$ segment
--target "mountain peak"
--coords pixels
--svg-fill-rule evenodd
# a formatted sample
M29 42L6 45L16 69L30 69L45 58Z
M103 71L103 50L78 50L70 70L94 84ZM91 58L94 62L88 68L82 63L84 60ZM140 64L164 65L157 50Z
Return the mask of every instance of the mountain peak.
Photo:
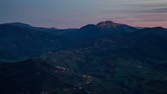
M86 25L80 28L81 30L86 31L98 31L98 27L96 25L92 24L87 24L89 25Z
M98 27L105 28L116 27L121 25L121 24L113 22L114 21L101 21L103 22L99 22L97 25Z
M121 32L125 31L129 32L133 32L137 30L138 30L138 29L132 26L131 26L124 24L116 23L112 21L104 21L100 22L96 24L89 24L82 27L80 29L84 31L120 31L118 32L122 31Z
M162 27L153 27L151 28L146 28L140 30L142 31L167 31L167 29Z
M17 26L21 27L19 26L24 27L31 27L31 25L19 22L14 22L12 23L6 23L3 25L8 25Z

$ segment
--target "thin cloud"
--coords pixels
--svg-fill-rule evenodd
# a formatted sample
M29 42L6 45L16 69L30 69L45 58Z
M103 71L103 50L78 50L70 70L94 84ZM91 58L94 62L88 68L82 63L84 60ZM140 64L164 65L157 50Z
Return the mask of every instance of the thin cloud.
M152 9L151 12L158 13L167 13L167 8L159 8L155 9Z
M145 13L143 14L148 13L146 14L152 13L150 14L155 13L153 14L157 13L155 14L167 13L167 7L163 7L165 8L155 8L142 10L131 11L131 12L136 13Z

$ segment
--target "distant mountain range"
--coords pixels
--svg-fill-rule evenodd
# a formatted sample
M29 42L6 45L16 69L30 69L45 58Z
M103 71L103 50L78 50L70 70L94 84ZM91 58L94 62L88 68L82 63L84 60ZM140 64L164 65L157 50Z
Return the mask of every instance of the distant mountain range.
M145 28L139 28L117 23L110 21L104 21L95 25L93 24L89 24L77 29L62 29L48 28L32 27L32 26L20 23L15 23L1 24L0 27L0 75L0 94L167 94L167 43L167 29L161 27Z
M108 36L120 33L123 35L126 33L141 31L140 29L130 26L122 24L115 23L111 21L105 21L99 23L95 25L91 24L84 26L79 29L62 29L48 28L34 27L26 24L20 23L14 23L0 24L0 45L1 43L0 50L0 59L10 60L14 60L36 56L43 54L49 51L54 51L62 49L67 49L75 47L80 47L85 42L96 39L96 38ZM155 31L159 32L162 31L166 31L166 29L160 27L158 31L157 30L157 28L144 28L143 30L147 32L147 31L151 30Z

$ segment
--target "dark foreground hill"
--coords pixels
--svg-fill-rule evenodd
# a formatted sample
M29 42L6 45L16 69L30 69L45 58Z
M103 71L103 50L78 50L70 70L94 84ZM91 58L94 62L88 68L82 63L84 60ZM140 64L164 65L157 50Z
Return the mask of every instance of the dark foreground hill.
M90 25L83 28L79 29L79 31L71 31L61 34L61 38L64 42L67 38L66 46L68 43L68 48L64 49L60 49L56 51L51 51L45 54L29 59L19 62L12 63L4 62L0 62L0 94L167 94L167 43L167 30L163 28L159 27L153 28L146 28L139 30L136 29L132 32L124 31L112 32L108 30L104 32L92 30L92 26L98 30L95 25ZM70 45L76 43L78 45ZM71 38L70 36L76 36Z

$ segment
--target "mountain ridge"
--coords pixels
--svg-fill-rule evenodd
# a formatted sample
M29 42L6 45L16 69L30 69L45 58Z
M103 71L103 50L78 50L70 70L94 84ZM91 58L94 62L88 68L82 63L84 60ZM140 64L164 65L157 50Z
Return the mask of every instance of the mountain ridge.
M95 24L86 24L89 25L93 25L101 27L98 25L108 23L108 27L110 23L110 26L114 25L117 26L124 25L136 28L140 29L147 28L154 28L157 26L152 27L145 27L133 26L125 24L118 23L110 20L105 20L107 21L102 21ZM18 26L16 25L20 26L18 25L23 26L28 26L35 27L33 26L32 25L21 22L9 22L7 23L1 23L0 25L14 25ZM50 29L49 28L55 29L59 29L59 28L54 27L56 28L52 27L45 27L46 28ZM64 28L67 29L80 29L78 28ZM156 27L164 28L165 30L165 27L158 26ZM80 28L85 27L83 26L87 26L85 25L80 27ZM43 28L44 27L39 27L39 28ZM63 28L62 30L64 30ZM37 27L38 27L38 26L37 25ZM60 29L60 30L61 30L62 29Z
M37 55L43 54L49 51L53 51L63 49L67 49L71 48L82 47L83 46L85 42L89 41L108 36L121 35L122 35L134 32L142 32L142 31L146 32L151 31L155 31L160 34L159 32L162 31L167 31L166 29L161 27L147 28L139 29L128 25L116 23L111 21L103 21L96 24L89 24L77 29L62 29L48 28L34 27L30 25L19 23L14 23L0 24L0 42L1 46L0 47L0 51L1 55L0 56L1 59L14 59L20 56L25 58L35 56L39 56ZM100 24L106 24L109 26L105 27L99 27ZM111 26L114 24L116 26Z

